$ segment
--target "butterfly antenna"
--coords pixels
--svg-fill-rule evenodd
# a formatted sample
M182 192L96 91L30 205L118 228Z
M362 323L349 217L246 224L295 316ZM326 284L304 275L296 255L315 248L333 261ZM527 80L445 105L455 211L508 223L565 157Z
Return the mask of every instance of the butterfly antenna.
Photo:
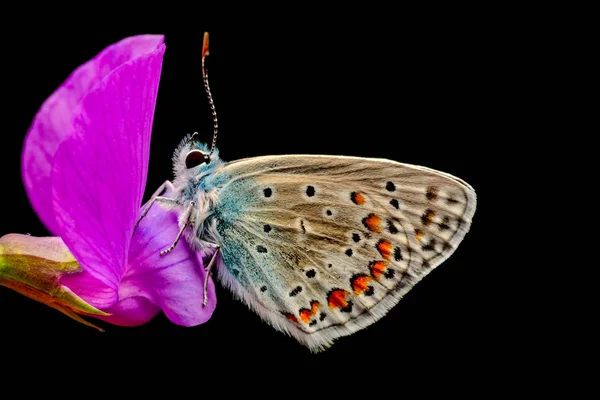
M204 85L210 107L213 120L213 124L214 130L213 139L209 155L209 159L211 157L214 151L215 146L218 132L218 121L213 99L211 94L210 87L208 81L208 75L206 71L205 64L205 60L209 53L209 35L207 31L204 34L202 52L202 73Z

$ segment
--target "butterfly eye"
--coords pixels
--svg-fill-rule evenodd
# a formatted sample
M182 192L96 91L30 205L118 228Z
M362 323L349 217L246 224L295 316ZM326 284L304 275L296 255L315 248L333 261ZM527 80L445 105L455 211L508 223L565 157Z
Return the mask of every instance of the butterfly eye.
M203 163L209 164L210 163L210 159L209 155L205 154L199 150L191 150L186 156L185 162L186 166L187 169L193 168Z

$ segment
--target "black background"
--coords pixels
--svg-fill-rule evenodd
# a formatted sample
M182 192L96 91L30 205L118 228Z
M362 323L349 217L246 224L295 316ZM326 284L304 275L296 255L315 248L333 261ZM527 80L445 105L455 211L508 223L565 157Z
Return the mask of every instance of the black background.
M427 13L366 27L362 21L342 27L332 25L317 29L311 23L289 26L251 25L245 28L204 23L163 24L128 21L102 24L79 24L67 30L64 24L30 24L3 45L5 73L3 119L1 170L3 182L1 233L30 233L36 236L48 235L26 198L20 174L20 154L25 134L39 106L75 68L107 46L127 36L145 33L166 34L166 48L153 130L146 198L166 179L171 179L171 153L184 135L196 131L207 141L211 141L212 125L202 84L200 63L203 32L209 29L211 36L208 72L220 123L219 147L222 160L264 155L304 153L386 158L445 171L468 181L478 193L478 207L471 229L455 254L422 281L378 323L339 341L330 349L317 355L262 322L260 318L218 285L218 305L211 320L199 327L185 328L172 324L162 313L144 327L124 328L98 322L107 331L102 334L44 306L0 286L0 335L35 347L67 338L91 346L123 340L130 346L151 346L153 351L168 354L183 352L200 360L214 358L264 360L277 364L300 360L311 363L346 359L358 362L412 358L441 359L446 353L491 364L507 340L506 332L514 328L504 320L506 294L500 291L497 250L491 245L488 233L495 228L493 196L495 158L504 129L502 112L512 59L505 56L507 29L492 29L490 19L429 18Z

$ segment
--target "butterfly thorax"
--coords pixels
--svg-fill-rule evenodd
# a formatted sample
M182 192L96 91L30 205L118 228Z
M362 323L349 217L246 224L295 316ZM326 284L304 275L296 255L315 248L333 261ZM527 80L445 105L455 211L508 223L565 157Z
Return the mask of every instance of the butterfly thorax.
M188 233L188 241L195 247L200 248L207 247L209 243L216 244L220 242L215 226L214 209L219 200L219 186L215 185L213 177L225 164L219 157L217 148L210 157L210 161L191 168L186 167L186 156L190 151L199 150L208 154L208 146L195 141L188 135L174 152L173 159L173 165L175 178L173 184L177 190L175 196L182 208L187 209L191 206L191 214L189 220L192 234Z
M189 205L192 200L193 202L192 212L189 220L193 232L193 236L190 241L199 248L206 247L207 243L220 244L219 235L216 232L214 211L219 199L218 192L218 188L206 184L206 179L211 176L206 176L201 182L191 181L182 192L181 197L182 202Z

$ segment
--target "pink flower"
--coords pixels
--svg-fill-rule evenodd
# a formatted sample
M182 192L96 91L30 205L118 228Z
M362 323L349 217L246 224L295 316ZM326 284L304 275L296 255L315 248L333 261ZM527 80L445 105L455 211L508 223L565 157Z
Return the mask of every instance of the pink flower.
M112 315L96 317L118 325L131 326L146 323L162 310L173 323L186 326L198 325L209 319L216 305L213 282L209 282L207 307L202 306L205 273L201 255L195 252L182 239L171 253L161 256L160 251L170 246L178 233L177 213L154 206L133 235L133 229L140 212L147 176L152 125L165 45L163 35L142 35L125 39L106 48L94 58L77 69L40 108L26 137L22 157L22 173L26 191L35 210L47 228L64 242L63 251L73 255L81 267L79 272L56 275L58 284L74 293L90 305ZM42 238L51 241L56 248L56 238Z

